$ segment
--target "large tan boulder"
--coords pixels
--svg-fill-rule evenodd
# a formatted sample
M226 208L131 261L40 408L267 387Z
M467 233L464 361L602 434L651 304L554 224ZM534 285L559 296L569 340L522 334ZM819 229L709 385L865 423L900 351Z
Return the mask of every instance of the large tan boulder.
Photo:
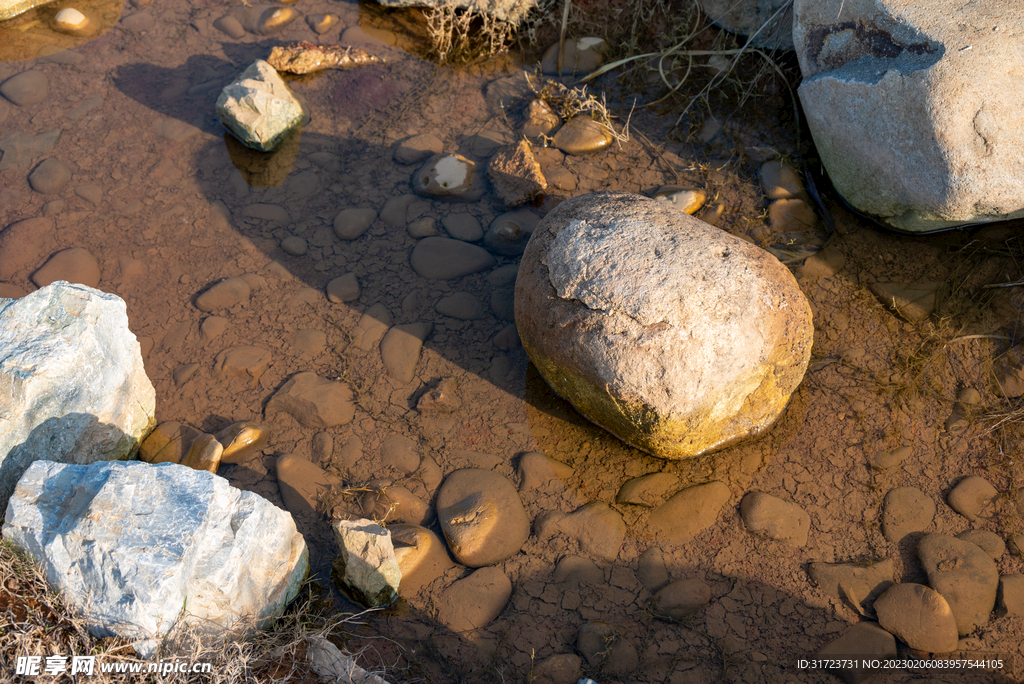
M1020 105L1020 81L1024 68L1024 53L1021 49L1022 14L1002 0L979 0L967 4L950 0L795 0L793 38L804 79L798 91L819 154L837 190L851 205L901 231L926 232L968 223L1024 217L1024 109Z
M624 193L596 193L564 201L539 224L525 252L515 287L515 320L524 348L547 383L586 417L629 444L660 457L674 459L695 456L761 433L775 422L802 378L810 356L813 330L809 305L789 270L767 252L652 199Z

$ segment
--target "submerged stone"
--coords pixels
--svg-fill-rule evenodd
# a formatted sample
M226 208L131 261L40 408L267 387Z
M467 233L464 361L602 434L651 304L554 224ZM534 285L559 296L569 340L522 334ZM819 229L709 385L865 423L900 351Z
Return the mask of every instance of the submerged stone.
M223 125L245 145L261 151L271 150L303 121L303 110L275 69L264 60L258 60L251 65L233 82L224 88L217 101L217 112Z

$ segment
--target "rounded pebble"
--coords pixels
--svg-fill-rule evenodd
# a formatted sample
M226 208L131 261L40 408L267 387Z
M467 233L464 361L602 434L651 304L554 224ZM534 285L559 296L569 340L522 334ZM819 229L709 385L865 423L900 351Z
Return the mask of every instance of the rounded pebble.
M741 503L741 517L751 533L801 546L806 544L810 526L810 516L798 505L761 492L751 492L745 495Z
M475 163L458 154L437 154L428 160L412 177L412 187L417 194L444 199L463 201L476 201L483 195L484 189L482 177Z
M281 248L288 254L294 256L301 256L307 253L308 247L307 241L303 238L298 236L290 236L285 238L281 242Z
M247 281L240 277L233 277L219 281L196 298L195 305L200 311L209 312L230 308L242 302L248 301L251 295L251 289Z
M994 486L982 477L976 476L969 476L962 479L949 493L948 500L949 506L973 523L979 518L990 518L995 514L998 500L998 493Z
M302 457L294 454L286 454L279 457L276 463L276 475L280 492L286 508L294 515L315 516L319 499L333 487L340 483L338 479Z
M41 269L32 274L32 281L40 288L59 280L63 280L84 285L95 288L99 285L101 275L98 261L89 251L83 248L70 248L54 253Z
M28 178L29 184L34 190L43 194L53 194L58 192L71 180L72 170L54 157L43 161L32 171Z
M501 475L492 471L470 468L453 472L446 478L439 491L436 506L442 529L454 556L460 563L472 567L492 565L518 553L530 535L530 520L513 485Z
M334 232L341 240L354 240L361 236L370 226L377 217L377 212L370 208L353 208L342 210L334 219Z
M484 232L478 219L473 215L466 213L452 213L442 219L442 224L448 234L452 238L468 242L476 242L483 238Z
M32 105L42 101L47 97L49 83L47 78L42 72L34 70L27 70L9 78L0 85L0 93L13 104L24 107Z
M585 115L576 115L557 131L551 141L554 146L567 154L582 155L593 153L607 148L613 140L613 136L606 126Z
M520 209L497 216L489 226L484 236L484 244L487 249L496 254L515 256L522 254L541 217L533 211L526 209Z
M396 146L393 157L398 164L413 164L421 162L426 159L443 151L443 142L432 133L422 133L403 140Z
M415 524L392 524L387 527L391 532L396 557L402 576L399 591L400 595L407 597L414 596L422 589L455 565L449 557L443 541L431 530Z
M448 280L491 268L496 264L494 257L486 250L481 247L458 240L441 237L429 237L418 241L411 254L410 261L413 270L420 276L430 279Z
M223 33L236 40L242 38L246 35L245 29L239 20L233 16L229 15L225 15L217 19L213 23L214 27Z
M936 511L936 505L934 501L919 489L912 487L899 487L891 490L886 494L883 505L882 526L883 535L889 542L898 542L907 534L924 530L931 525Z
M956 535L957 538L976 545L988 554L993 560L998 561L1006 553L1006 545L1003 539L996 533L985 530L967 530Z
M452 295L440 299L434 307L437 313L460 320L474 320L480 318L484 315L484 307L475 297L465 292L457 292Z
M959 639L955 617L947 601L935 590L920 584L905 583L892 586L873 603L880 626L914 649L934 653L948 653L956 649Z
M918 556L928 577L929 585L945 599L953 613L959 634L966 635L988 623L989 616L995 605L999 579L999 573L995 562L990 555L974 544L945 534L927 534L918 542Z
M210 341L224 333L228 326L228 319L217 316L210 316L203 321L200 327L200 332L204 340Z
M712 596L712 589L707 583L699 579L686 579L670 583L657 592L652 599L651 606L652 613L657 617L672 621L681 621L687 619L708 605Z
M73 8L68 7L59 11L54 18L54 29L58 31L74 34L83 32L90 28L90 20L81 12Z
M436 602L438 621L456 633L468 631L485 627L500 615L511 596L513 584L499 568L489 567L477 570L467 577L457 581L441 593Z
M361 289L356 275L350 272L331 280L326 287L327 299L333 303L340 303L353 301L359 298L361 293Z

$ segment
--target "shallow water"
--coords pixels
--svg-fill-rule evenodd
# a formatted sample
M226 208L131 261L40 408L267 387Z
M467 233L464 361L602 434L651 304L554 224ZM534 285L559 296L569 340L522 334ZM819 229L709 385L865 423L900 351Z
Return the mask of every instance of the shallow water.
M395 639L377 650L385 664L397 666L392 681L525 681L534 661L575 651L577 629L588 620L605 620L640 654L636 669L590 673L604 682L833 681L828 674L798 670L796 664L859 618L849 606L812 586L805 563L893 556L903 581L922 581L911 545L886 543L876 527L881 497L890 486L914 484L941 503L935 530L957 532L967 524L940 501L957 476L981 472L1005 489L1017 475L990 463L981 425L951 436L940 429L956 391L965 384L985 388L983 365L995 349L983 340L953 348L931 391L909 408L895 399L906 350L920 345L922 331L896 318L863 289L873 280L941 279L966 268L973 288L1012 272L1013 258L963 248L967 237L900 238L876 233L835 206L837 232L788 237L814 245L829 239L846 254L846 265L834 278L799 278L816 313L815 364L777 425L756 441L685 462L663 462L626 446L582 419L545 386L520 349L498 334L511 322L511 285L517 258L497 255L497 268L448 281L421 279L411 268L409 223L424 217L436 220L465 212L485 227L506 209L492 193L466 204L419 198L394 226L380 219L358 240L340 241L331 228L338 211L353 207L383 208L388 199L410 193L413 166L392 159L396 142L424 131L440 137L446 148L484 164L496 148L518 138L518 116L530 92L510 59L464 73L444 69L383 43L378 14L354 3L303 0L292 6L301 16L275 35L232 38L212 27L216 18L245 7L176 0L118 6L80 3L113 26L72 49L45 27L63 1L0 26L0 81L30 69L46 76L45 98L23 107L0 100L0 226L43 215L55 223L3 284L5 297L35 289L29 277L53 251L85 247L100 261L101 288L123 297L157 394L157 421L175 420L211 432L239 419L266 423L272 438L263 456L219 473L283 507L273 467L279 454L303 454L354 487L374 478L402 479L380 454L389 435L405 435L446 474L467 465L494 469L514 482L520 455L538 450L575 468L573 476L520 494L532 519L546 511L571 512L593 500L609 503L622 515L628 531L617 559L597 561L606 581L595 584L552 581L555 563L580 551L572 539L531 537L520 553L499 565L513 583L513 597L497 620L475 633L453 634L434 620L434 599L465 572L457 568L363 631ZM763 204L748 158L670 141L667 121L640 112L633 125L649 135L593 157L574 158L543 150L541 167L567 180L534 209L541 215L562 198L599 190L650 192L665 184L706 186L731 208L721 227L749 238ZM221 88L273 45L298 39L331 44L358 40L387 63L289 80L311 119L273 155L255 154L224 133L213 107ZM717 480L728 484L733 497L716 524L689 543L658 542L647 533L648 508L614 503L623 481L656 471L671 474L683 486ZM263 416L264 403L287 378L302 370L349 383L358 404L353 422L323 431L305 429L286 415ZM706 611L684 626L660 622L645 611L651 593L636 577L639 555L653 545L662 548L671 580L698 577L711 584L714 599ZM387 325L424 322L433 325L410 384L388 377L375 343L364 350L354 340L358 320L374 304ZM761 489L798 503L812 515L812 540L802 549L748 535L738 517L738 502L748 489ZM195 296L219 278L257 274L252 299L225 312L226 330L214 338L200 333L206 315L194 306ZM255 381L217 378L213 365L222 349L249 344L271 352L271 366ZM800 150L799 134L773 116L750 116L735 135L747 149L769 144L786 153ZM317 578L326 583L334 551L326 518L296 511ZM416 402L443 378L455 378L462 407L450 414L419 413ZM72 180L51 195L32 190L27 177L47 157L70 167ZM483 306L479 318L462 321L435 312L437 300L457 292L469 293ZM1018 651L1018 623L1002 620L980 635L989 651ZM871 454L911 444L916 455L896 472L874 473L866 465ZM324 295L327 282L347 272L357 275L362 294L351 303L330 303ZM985 310L967 332L989 332L1013 321L1007 308ZM337 14L339 25L318 37L301 17L321 13ZM306 239L309 251L298 257L282 251L281 241L293 235ZM1017 573L1020 563L1007 555L999 570ZM980 238L984 244L1006 244L998 235ZM361 442L361 459L344 448ZM1009 522L990 523L1007 535Z

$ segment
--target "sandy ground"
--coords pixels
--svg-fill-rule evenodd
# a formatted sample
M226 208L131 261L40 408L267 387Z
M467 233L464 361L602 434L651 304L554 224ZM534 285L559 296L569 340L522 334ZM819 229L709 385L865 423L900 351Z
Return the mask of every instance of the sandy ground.
M1018 444L1010 430L993 432L985 415L1008 406L991 388L991 361L1008 347L1020 314L1014 290L980 290L983 284L1018 280L1020 250L1011 227L916 238L885 235L826 197L836 227L781 237L767 230L757 165L743 149L769 145L790 156L809 153L780 103L769 117L736 118L710 146L668 140L668 122L646 112L634 115L632 141L587 159L544 155L544 170L567 169L576 188L552 191L536 211L543 213L561 198L599 190L652 191L666 184L704 187L728 208L719 227L769 246L828 245L843 256L839 272L826 277L792 263L814 312L813 364L776 427L755 441L684 462L665 462L636 451L589 424L547 389L520 349L499 347L494 338L508 323L509 288L480 273L449 281L420 279L408 265L414 240L405 228L377 222L357 241L340 241L332 232L333 216L348 206L382 207L388 198L409 192L412 169L391 159L396 142L421 131L436 134L450 150L484 162L498 143L514 140L518 100L503 114L493 93L523 94L514 68L453 74L393 49L378 47L388 64L298 79L292 85L312 115L298 142L269 165L280 187L249 187L241 174L260 170L225 136L212 107L220 88L278 41L307 40L333 43L361 18L356 4L303 0L294 7L303 15L332 12L342 17L338 27L318 37L301 18L274 36L232 39L211 26L232 7L203 0L166 0L146 6L125 5L120 25L76 49L41 59L0 63L0 79L34 68L50 81L45 101L22 108L0 101L0 223L52 215L56 227L20 265L8 285L31 291L30 275L58 248L85 247L100 260L102 288L126 299L132 329L149 349L145 364L157 391L157 417L212 431L239 419L267 424L272 438L263 456L220 470L230 481L283 506L273 468L277 456L291 452L314 460L353 487L388 474L380 456L382 441L394 434L406 436L444 472L481 463L516 482L520 455L536 450L573 467L572 476L520 494L531 519L547 511L570 512L593 500L611 504L628 526L615 562L599 561L603 582L556 583L551 575L558 560L580 552L572 538L529 539L520 553L499 564L514 586L512 598L497 620L473 634L453 634L434 620L434 598L465 571L454 569L386 615L371 617L352 646L368 645L367 664L388 666L394 681L525 682L534 663L574 651L581 624L603 619L640 655L636 668L622 674L587 670L598 682L828 682L834 676L796 666L861 618L850 605L821 591L808 577L808 563L892 559L898 581L925 581L911 535L898 544L885 541L879 526L883 496L894 486L918 486L939 509L928 531L957 533L975 526L1009 536L1024 529L1014 512L971 524L946 504L946 493L964 475L983 475L1010 501L1016 495ZM658 542L647 533L648 508L614 503L623 481L655 471L674 474L681 486L720 479L733 495L716 523L687 544ZM356 394L356 418L319 438L285 414L263 417L264 403L286 379L300 370L347 382ZM412 383L389 380L375 346L366 352L351 342L359 317L373 304L383 304L392 323L433 323ZM659 546L671 579L701 578L713 588L710 605L685 625L659 621L647 609L651 594L635 576L641 552ZM811 517L810 540L801 548L749 535L739 517L739 501L751 489L798 503ZM875 281L906 283L948 281L951 294L927 322L903 322L867 289ZM249 273L263 280L249 302L224 312L228 328L213 340L200 334L205 315L192 304L197 294L217 279ZM238 344L270 350L272 362L258 381L220 380L213 371L216 354ZM975 649L1021 661L1021 619L994 617L973 636ZM326 580L333 552L326 516L299 517L317 577ZM454 211L472 213L484 227L506 209L491 193L471 205L429 200L417 210L439 221ZM26 179L40 158L53 156L72 168L72 180L54 195L35 192ZM443 378L455 378L462 407L452 414L430 415L414 410L418 399ZM434 312L436 301L459 290L485 304L481 318L462 322ZM1010 674L945 674L897 670L877 681L1014 681ZM355 302L330 303L323 294L328 280L355 272L363 292ZM954 431L945 429L957 393L972 386L983 400ZM899 466L872 470L870 459L902 447L912 448ZM279 241L294 234L308 240L306 255L288 256ZM270 204L286 210L286 223L258 218L252 206ZM296 344L301 330L322 330L326 346ZM1007 552L997 563L1002 574L1021 572L1020 558ZM52 152L33 148L41 135L59 129ZM171 373L189 363L199 369L179 387ZM341 455L357 437L363 458L347 464Z

